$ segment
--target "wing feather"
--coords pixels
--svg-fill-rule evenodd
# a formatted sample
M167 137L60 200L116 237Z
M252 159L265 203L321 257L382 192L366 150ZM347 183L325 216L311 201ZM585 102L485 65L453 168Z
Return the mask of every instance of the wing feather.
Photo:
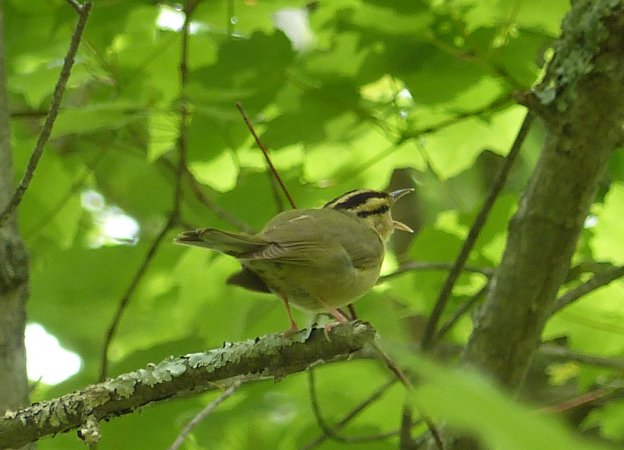
M241 257L242 260L268 260L288 264L330 267L334 265L342 265L346 262L357 268L366 268L378 264L385 249L383 242L376 231L358 219L345 213L329 209L314 209L312 210L294 210L283 213L275 217L260 234L269 244Z

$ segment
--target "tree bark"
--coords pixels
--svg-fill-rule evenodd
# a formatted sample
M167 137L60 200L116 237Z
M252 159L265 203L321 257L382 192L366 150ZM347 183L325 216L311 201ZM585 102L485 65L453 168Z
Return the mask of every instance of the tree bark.
M18 233L16 218L14 214L0 229L0 414L9 409L13 409L28 404L28 384L26 370L26 358L24 342L24 333L26 318L26 303L28 295L28 260L26 250ZM0 209L4 208L14 191L7 92L6 87L4 49L4 34L2 4L0 2Z
M175 397L228 387L240 383L266 379L278 379L322 363L345 359L374 340L376 332L370 325L358 321L333 327L327 336L324 329L302 330L290 336L270 335L238 343L225 343L223 348L168 359L157 365L151 364L144 369L122 375L69 394L15 411L10 411L0 418L0 449L23 445L45 436L80 427L95 436L99 436L98 422L103 419L130 413L145 405Z

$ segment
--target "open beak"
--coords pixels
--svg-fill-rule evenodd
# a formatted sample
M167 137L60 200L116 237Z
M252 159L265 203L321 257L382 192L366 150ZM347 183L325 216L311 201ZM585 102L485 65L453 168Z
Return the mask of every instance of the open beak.
M393 200L395 202L402 197L414 191L414 188L405 188L401 189L388 193ZM412 233L415 232L410 227L403 223L395 220L393 220L394 229L400 230Z
M416 189L412 188L403 188L405 189L400 189L389 193L390 196L393 200L395 202L399 199L405 195L414 191Z
M403 223L395 220L393 220L393 223L394 229L400 230L412 233L414 233L414 230L410 228L410 227Z

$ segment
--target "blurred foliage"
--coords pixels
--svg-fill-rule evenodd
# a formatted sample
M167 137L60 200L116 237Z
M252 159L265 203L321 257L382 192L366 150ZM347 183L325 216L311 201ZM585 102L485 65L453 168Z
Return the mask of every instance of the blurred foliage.
M538 79L569 2L565 0L448 0L339 0L311 2L288 0L204 0L194 12L190 35L187 85L182 90L180 73L182 13L176 3L139 0L96 0L50 143L20 210L20 225L31 253L32 295L28 305L29 320L41 324L84 361L82 372L58 386L37 386L32 400L51 398L96 381L104 333L155 237L173 212L181 103L188 106L187 166L182 185L180 219L184 225L236 229L239 221L258 229L283 206L276 202L264 162L234 105L239 100L245 106L299 207L314 207L354 187L387 189L395 169L406 168L417 193L402 205L419 229L402 261L452 262L519 127L524 111L513 102L513 92L528 89ZM174 354L182 354L285 329L288 323L279 300L223 285L238 264L226 257L170 244L181 225L168 233L135 291L111 346L111 374L132 370ZM64 0L9 0L3 3L15 167L22 174L43 120L76 17ZM513 403L478 380L413 362L425 381L414 397L434 417L474 431L496 448L589 448L557 422ZM297 449L321 434L310 408L306 375L294 375L278 383L246 385L194 430L184 449ZM443 271L413 271L382 284L357 303L358 315L376 325L390 353L401 354L414 347L445 276ZM556 314L546 328L545 338L564 338L571 349L604 356L624 357L623 282L617 281ZM104 424L100 449L165 448L213 394L161 404ZM612 162L594 218L584 234L575 261L622 262L623 165L621 151ZM390 377L375 361L356 361L317 369L319 400L327 422L334 423ZM543 131L537 124L532 131L468 264L485 268L495 268L502 252L509 220L539 152ZM136 220L141 230L133 245L121 241L99 246L91 238L103 230L83 202L85 191L99 192L106 203ZM396 385L341 432L354 437L398 429L404 392ZM622 401L597 405L570 426L623 444ZM572 376L572 389L554 403L618 382L617 371L581 365ZM459 280L444 320L486 283L484 275L466 273ZM72 433L41 441L40 449L78 449L84 446ZM446 344L463 345L471 327L469 314L447 335ZM362 444L357 448L396 448L397 438ZM385 272L395 269L398 255L388 254ZM343 445L327 440L320 448L337 448ZM216 204L238 221L214 212ZM282 15L298 10L300 22ZM297 311L301 325L312 319ZM588 279L582 273L568 288Z

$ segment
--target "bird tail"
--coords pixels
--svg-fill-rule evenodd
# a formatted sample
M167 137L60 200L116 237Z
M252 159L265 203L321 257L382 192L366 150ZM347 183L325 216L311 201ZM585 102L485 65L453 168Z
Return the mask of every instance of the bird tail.
M229 232L208 228L183 232L179 236L175 238L174 242L180 244L185 245L202 247L212 249L231 256L238 257L258 250L267 245L269 243L264 239L250 234Z

